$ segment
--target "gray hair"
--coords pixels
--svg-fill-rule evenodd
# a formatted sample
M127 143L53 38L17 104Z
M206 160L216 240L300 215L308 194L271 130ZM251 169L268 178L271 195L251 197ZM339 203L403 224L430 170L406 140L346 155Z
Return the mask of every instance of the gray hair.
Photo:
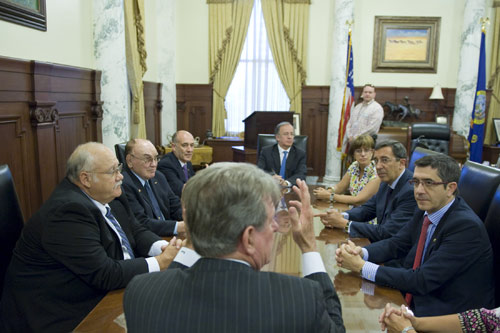
M275 207L280 199L280 191L279 186L273 178L254 165L243 163L222 162L214 164L207 168L200 171L187 182L182 194L182 200L185 210L185 219L194 248L201 255L207 257L220 257L232 253L236 250L242 234L247 227L252 226L259 230L264 226L267 218L266 203L270 199Z
M105 146L103 144L95 142L90 142L78 145L68 159L66 169L66 175L70 181L74 183L79 181L79 176L82 171L89 171L93 170L94 166L94 155L92 151L96 149L101 149Z
M407 151L403 144L401 142L394 140L385 140L380 142L379 142L375 145L375 149L376 151L385 147L391 147L392 152L394 156L395 156L397 160L403 159L407 159Z
M284 121L282 122L280 122L277 126L276 124L275 131L275 135L279 135L280 129L281 127L285 125L289 125L293 127L293 126L290 122Z
M447 183L454 182L458 183L461 174L461 170L459 165L457 161L447 155L441 154L434 154L430 155L427 155L415 161L415 167L425 167L429 166L433 169L437 169L437 174L441 179L442 181ZM458 194L458 187L453 194L456 195ZM446 184L442 185L446 188Z

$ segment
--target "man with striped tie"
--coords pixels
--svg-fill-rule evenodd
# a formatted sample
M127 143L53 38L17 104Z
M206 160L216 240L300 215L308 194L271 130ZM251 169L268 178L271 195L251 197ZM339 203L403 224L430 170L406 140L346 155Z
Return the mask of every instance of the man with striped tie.
M344 332L340 303L330 277L326 272L320 255L316 250L316 241L313 224L313 213L307 185L299 179L293 189L300 200L291 201L289 209L293 239L301 251L304 278L270 272L260 272L261 268L270 261L274 237L279 225L275 222L275 208L280 200L280 189L272 177L253 165L242 163L217 163L201 171L186 184L182 199L185 221L194 249L203 257L199 257L191 249L183 247L167 271L136 277L127 287L124 297L124 307L128 332L262 332Z
M275 135L277 143L271 146L263 147L260 153L257 166L265 171L272 174L275 179L279 181L282 186L290 186L295 184L297 179L305 180L307 172L306 159L306 155L305 151L299 148L294 145L294 127L288 122L280 122L275 129Z
M127 166L124 170L123 175L123 189L126 195L132 211L139 222L147 227L159 236L170 236L184 233L184 222L182 222L182 209L180 200L178 196L174 194L165 177L161 172L157 172L158 158L158 154L156 149L150 141L145 139L132 139L126 145L125 150L125 154Z
M68 159L66 176L55 189L50 197L26 224L16 247L6 275L1 303L2 319L0 332L71 332L78 324L110 290L124 288L135 275L165 269L175 256L180 245L175 239L169 244L137 222L130 210L126 198L121 189L122 167L111 150L102 144L91 142L77 147Z
M410 183L414 188L414 195L420 211L416 211L414 217L393 237L373 243L363 248L357 247L351 242L342 245L336 252L338 265L360 273L362 277L378 284L391 286L403 292L407 303L417 316L434 316L460 312L477 308L494 308L493 256L489 238L483 223L461 197L457 195L457 185L460 175L459 164L449 156L439 154L425 156L415 162L415 170ZM398 258L403 259L403 267L398 268L376 265Z

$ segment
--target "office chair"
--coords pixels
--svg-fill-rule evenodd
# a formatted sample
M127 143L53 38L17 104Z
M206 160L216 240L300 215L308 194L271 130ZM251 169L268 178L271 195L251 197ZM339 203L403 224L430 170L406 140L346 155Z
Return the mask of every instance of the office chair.
M496 190L491 202L488 211L485 221L485 226L488 232L489 237L493 252L494 260L494 270L495 292L495 308L500 306L500 238L500 218L499 220L500 212L500 185Z
M415 161L423 157L428 155L439 154L438 152L427 149L420 147L416 147L411 155L408 166L408 169L412 171L413 173L415 166Z
M467 161L462 168L461 174L458 185L459 193L460 195L481 219L484 223L492 199L500 183L500 169L487 166L471 161Z
M408 127L408 152L411 153L418 146L426 148L430 150L442 153L448 155L451 135L451 131L448 125L435 123L414 123Z
M257 149L257 161L258 159L262 148L267 146L276 144L277 142L274 134L258 134ZM298 148L303 149L306 153L306 159L307 157L307 141L308 137L304 135L298 135L294 137L294 145Z
M125 167L126 165L125 152L126 142L122 143L115 144L115 153L119 163L122 163Z
M0 165L0 249L0 295L1 295L3 287L5 273L10 262L15 245L21 233L21 231L24 225L24 220L10 169L9 169L8 165Z

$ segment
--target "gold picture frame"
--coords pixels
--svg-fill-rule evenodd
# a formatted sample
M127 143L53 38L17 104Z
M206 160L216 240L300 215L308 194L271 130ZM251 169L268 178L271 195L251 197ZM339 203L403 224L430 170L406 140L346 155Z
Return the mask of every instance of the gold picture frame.
M375 16L374 42L372 66L372 72L428 73L437 73L438 48L441 17L413 17L403 16L399 17Z
M46 31L47 29L46 0L0 0L0 19L25 26L39 30Z

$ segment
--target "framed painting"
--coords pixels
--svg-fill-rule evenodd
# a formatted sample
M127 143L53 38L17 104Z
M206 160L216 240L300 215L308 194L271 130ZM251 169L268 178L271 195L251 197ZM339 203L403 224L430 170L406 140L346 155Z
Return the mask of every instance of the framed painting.
M374 42L372 66L372 72L396 72L419 73L437 73L437 65L440 25L441 17L395 17L375 16Z
M46 0L0 0L0 19L43 31L47 31L46 8Z

